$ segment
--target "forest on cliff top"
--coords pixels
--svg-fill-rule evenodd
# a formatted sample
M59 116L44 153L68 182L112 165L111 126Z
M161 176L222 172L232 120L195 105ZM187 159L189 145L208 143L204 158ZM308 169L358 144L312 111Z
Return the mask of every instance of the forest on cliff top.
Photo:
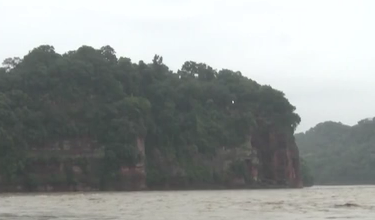
M375 118L360 120L355 126L349 126L339 123L330 121L319 124L304 133L299 133L295 135L296 141L299 147L301 155L308 163L314 178L316 184L374 184L375 182Z
M27 168L28 150L44 143L62 139L88 137L96 140L105 147L105 162L103 175L110 175L112 170L116 170L122 165L135 165L138 159L135 140L138 136L145 139L146 157L149 148L157 148L166 155L172 155L183 163L189 163L187 156L192 152L207 155L214 155L216 150L225 146L229 148L243 144L253 129L266 130L272 127L279 127L293 132L301 119L295 112L295 107L289 103L282 92L267 85L260 85L254 81L243 76L241 72L225 69L217 70L203 63L188 61L183 64L180 70L174 72L165 65L161 56L155 55L149 64L142 61L134 63L129 58L116 56L115 50L108 45L98 49L87 46L62 54L57 53L52 45L43 45L33 49L22 58L9 58L4 61L0 73L0 173L9 180L26 172ZM205 173L192 169L193 178L211 178ZM152 158L147 159L152 164Z

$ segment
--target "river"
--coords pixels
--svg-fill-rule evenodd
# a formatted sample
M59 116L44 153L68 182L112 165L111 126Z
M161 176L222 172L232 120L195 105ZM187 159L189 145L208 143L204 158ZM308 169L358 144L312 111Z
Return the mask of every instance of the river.
M293 220L348 219L375 219L375 186L338 186L322 187L315 187L300 189L258 190L187 191L130 192L98 193L63 193L41 194L0 194L0 220L6 220L116 220L236 220ZM348 202L354 206L347 206Z

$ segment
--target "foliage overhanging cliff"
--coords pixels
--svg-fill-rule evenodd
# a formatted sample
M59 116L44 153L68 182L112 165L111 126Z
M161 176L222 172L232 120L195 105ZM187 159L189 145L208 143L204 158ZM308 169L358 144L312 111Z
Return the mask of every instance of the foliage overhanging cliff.
M298 159L298 151L294 143L293 133L300 120L293 106L288 102L283 93L268 86L263 86L237 72L225 69L218 71L203 63L185 62L180 70L173 72L163 63L162 57L156 55L151 63L132 63L130 59L125 57L117 58L113 49L107 45L99 49L83 46L76 50L61 54L56 53L52 46L44 45L31 50L24 58L10 58L5 60L0 72L0 175L3 182L21 182L32 188L38 185L38 178L30 174L32 165L54 160L59 161L64 160L61 155L47 156L43 152L61 140L83 140L94 141L97 148L102 150L100 164L93 179L98 176L96 184L104 187L110 179L116 179L120 169L146 163L147 185L154 186L169 184L172 176L180 175L186 184L225 181L226 176L212 168L219 151L225 149L229 151L248 147L251 152L252 147L258 151L258 158L261 180L275 180L277 173L294 167L298 173L298 163L290 163L290 155ZM231 161L229 175L246 177L247 171L241 162ZM76 185L78 180L72 177L72 170L65 170L63 177L56 176L48 181L57 184L66 181ZM277 172L270 162L281 168ZM283 173L279 179L288 179L287 175ZM279 152L279 148L292 150ZM70 155L71 163L75 163Z
M299 133L295 135L302 157L308 162L315 180L316 184L374 184L375 182L375 129L375 118L371 119L366 119L359 121L355 126L349 126L339 123L330 121L321 123L304 133Z

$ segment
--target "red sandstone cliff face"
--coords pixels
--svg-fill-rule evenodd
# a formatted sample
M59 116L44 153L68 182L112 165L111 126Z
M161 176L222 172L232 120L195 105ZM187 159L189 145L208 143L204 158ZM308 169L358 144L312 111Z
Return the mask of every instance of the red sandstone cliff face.
M134 190L142 190L147 189L146 180L145 153L145 149L144 138L138 137L136 141L136 144L140 158L139 162L134 166L128 167L130 166L122 166L120 169L120 177L127 180L126 182L122 182L122 186L118 187L121 189Z
M144 139L140 137L136 139L136 144L140 158L136 166L121 166L117 172L119 177L105 186L107 190L131 190L187 188L219 188L233 187L237 188L250 187L302 187L299 165L299 153L292 134L284 131L273 130L261 133L254 131L243 146L229 147L224 147L216 152L216 156L208 157L203 155L193 148L185 157L189 158L189 163L180 163L176 157L169 157L155 148L146 154ZM102 148L88 138L80 138L82 139L66 140L48 144L34 149L30 152L30 156L36 156L55 159L36 160L28 170L37 191L84 191L101 190L101 185L97 170L100 170L101 163L100 161L103 156ZM0 176L0 191L25 191L29 189L21 182L15 185L7 185L2 182ZM162 182L158 185L146 180L153 175L152 170L158 170L163 177ZM239 173L232 169L236 166L246 168ZM201 175L197 178L192 181L192 175ZM146 158L153 158L148 162ZM208 176L213 177L209 180Z
M102 185L101 172L101 166L103 166L104 148L90 138L84 137L85 138L67 139L44 144L36 147L32 147L27 156L32 162L26 169L26 173L9 183L0 177L0 191L38 191L42 192L49 191L86 191L109 190L141 190L146 189L146 178L145 159L144 140L138 137L136 144L140 157L139 162L133 166L121 166L119 170L114 171L117 177L115 181L109 181L103 189Z
M295 143L293 135L286 132L280 131L272 131L265 134L256 134L253 136L252 143L253 147L259 152L259 156L260 164L258 172L263 182L275 185L284 185L290 187L302 187L302 183L300 174L299 159L299 153L298 148Z
M173 188L199 188L203 187L207 188L216 186L241 188L246 187L290 187L295 188L302 187L299 164L299 153L292 134L285 131L274 130L263 133L258 132L254 132L242 146L230 147L224 147L218 150L214 157L206 157L193 150L185 156L191 158L189 165L178 163L176 158L171 158L159 151L149 152L156 161L153 161L153 166L157 166L168 179L157 187L166 189ZM194 171L204 171L206 175L218 175L220 180L215 182L207 180L190 181L191 164L198 168ZM245 172L239 173L232 170L234 166L240 167L245 166L246 168Z

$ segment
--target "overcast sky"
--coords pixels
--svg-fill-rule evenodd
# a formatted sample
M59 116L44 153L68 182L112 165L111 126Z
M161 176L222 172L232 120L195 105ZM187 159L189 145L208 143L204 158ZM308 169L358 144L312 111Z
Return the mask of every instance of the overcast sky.
M180 68L184 61L189 60L206 63L218 69L227 68L240 71L245 75L262 84L267 84L284 92L291 103L297 107L297 112L303 119L297 131L304 131L322 121L331 120L351 125L364 118L375 116L375 89L370 87L375 86L375 1L347 0L226 0L89 0L0 0L0 59L16 56L23 56L31 49L42 44L51 44L60 53L75 49L82 45L89 45L95 47L110 45L117 51L118 56L130 57L135 63L139 60L151 61L154 54L162 55L166 64L174 70Z

